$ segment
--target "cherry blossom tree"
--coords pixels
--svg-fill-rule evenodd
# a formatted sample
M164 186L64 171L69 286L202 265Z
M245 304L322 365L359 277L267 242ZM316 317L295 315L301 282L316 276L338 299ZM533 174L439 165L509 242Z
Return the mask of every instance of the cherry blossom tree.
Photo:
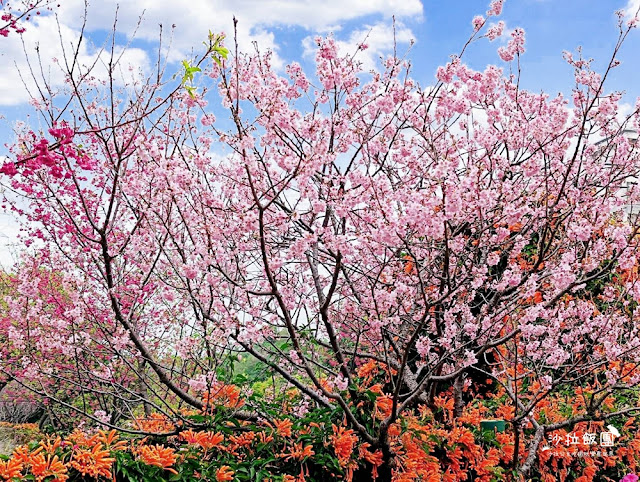
M51 0L35 0L31 1L25 0L20 1L0 0L0 36L4 37L8 37L10 33L22 34L26 29L25 24L35 16L40 15L43 10L51 10L55 3Z
M17 403L31 408L31 418L37 415L43 423L46 419L54 427L62 427L57 409L67 412L64 407L73 401L82 402L84 411L92 413L109 408L113 423L123 416L123 405L112 399L100 395L100 388L106 384L121 383L119 390L125 394L127 388L137 389L136 378L130 376L120 363L111 361L112 354L103 340L108 337L96 330L97 325L86 318L86 311L75 308L83 303L86 295L69 277L64 277L56 267L46 266L41 258L34 257L25 260L14 274L2 276L4 301L3 313L0 319L0 352L2 356L0 390L0 402L5 406ZM90 387L92 394L91 398L83 397L81 388ZM52 407L49 400L59 400L59 406Z
M356 54L340 53L333 37L318 38L314 77L293 62L281 73L272 66L270 52L225 54L218 37L211 36L208 52L185 67L198 88L162 81L162 67L146 80L117 88L117 56L112 57L106 80L97 79L70 54L65 63L69 93L38 99L48 131L21 131L3 170L7 202L24 217L25 237L47 277L58 270L70 309L48 315L67 339L64 349L83 353L76 376L62 374L85 395L96 394L111 401L100 409L100 416L146 404L179 420L182 407L206 408L207 395L219 385L217 368L231 355L251 356L304 396L304 404L338 409L360 438L383 453L382 480L390 480L395 456L388 443L389 430L403 411L430 405L441 390L453 386L458 414L464 399L481 390L477 374L503 386L514 404L510 420L516 433L514 467L527 474L547 433L586 420L603 420L639 409L633 402L611 412L603 408L611 395L631 390L639 384L640 341L637 325L640 290L637 273L638 223L627 207L640 202L640 190L632 182L640 167L639 146L623 133L639 127L639 102L627 116L620 116L621 93L606 91L606 80L619 62L617 53L634 24L619 14L619 37L603 72L594 71L589 60L564 54L576 77L569 98L521 89L519 57L525 53L525 32L516 28L498 52L504 64L474 71L462 61L469 43L501 37L504 24L488 22L501 14L502 0L495 0L484 17L474 17L471 37L460 54L438 69L435 85L421 86L411 76L410 61L396 56L383 59L380 71L363 72ZM373 361L384 370L389 409L379 424L358 408L362 367ZM547 421L537 413L547 397L567 387L584 387L585 412L559 421ZM19 269L16 282L27 288L39 272ZM8 316L21 321L25 304L13 299ZM96 404L82 408L67 404L96 418ZM31 390L55 400L55 394L31 386ZM245 417L259 416L258 408L249 406Z

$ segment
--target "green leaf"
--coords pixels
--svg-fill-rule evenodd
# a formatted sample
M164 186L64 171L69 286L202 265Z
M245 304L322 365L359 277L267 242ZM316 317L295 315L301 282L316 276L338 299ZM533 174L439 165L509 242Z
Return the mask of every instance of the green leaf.
M249 380L247 376L244 374L237 374L233 377L232 382L235 385L239 385L245 383Z
M196 89L194 87L185 85L186 86L184 86L189 95L193 98L195 97L195 95L194 93Z
M194 74L202 70L197 66L192 66L187 60L183 60L182 63L184 69L184 73L182 78L181 83L185 88L189 94L192 98L195 96L195 92L196 88L187 84L193 82L194 78Z
M224 59L227 59L229 52L230 51L226 48L222 47L214 47L214 51L221 57Z

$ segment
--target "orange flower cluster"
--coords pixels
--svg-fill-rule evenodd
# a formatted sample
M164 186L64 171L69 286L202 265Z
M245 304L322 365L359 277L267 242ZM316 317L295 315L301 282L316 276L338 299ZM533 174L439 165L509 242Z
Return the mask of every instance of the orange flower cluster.
M216 482L232 481L233 479L234 471L228 466L221 466L216 472Z
M365 442L359 448L359 455L360 459L365 461L371 464L373 468L372 471L372 477L375 481L378 476L378 468L383 462L383 455L381 451L377 450L372 453L368 449L371 445Z
M112 467L115 461L115 452L128 450L128 443L120 439L115 430L103 431L90 435L76 429L64 441L60 437L44 439L36 448L31 449L26 445L16 447L8 461L0 461L0 481L23 479L30 475L36 482L62 482L69 479L72 470L81 476L97 480L100 478L113 479ZM138 454L140 460L149 465L159 466L173 473L178 473L170 467L176 462L174 449L157 446L140 445L131 450Z
M516 455L516 443L512 425L508 423L506 431L488 438L479 428L482 420L489 418L511 421L516 416L513 403L500 384L496 384L496 391L488 395L486 400L476 397L465 407L461 416L454 416L455 403L452 389L441 393L434 398L432 409L422 406L411 412L399 414L398 421L389 427L389 440L393 457L393 480L403 482L418 480L448 481L469 480L505 480ZM634 418L629 418L621 430L622 436L616 440L616 448L609 450L605 455L593 457L594 446L580 445L567 446L562 443L552 450L543 451L544 443L539 447L538 462L534 470L536 475L546 482L576 480L583 482L599 480L618 480L617 475L640 470L640 432ZM548 423L565 421L569 417L585 416L589 400L605 388L596 376L594 386L575 387L571 397L562 392L538 399L534 416ZM362 389L378 395L372 406L374 419L383 419L390 413L391 399L383 390L379 380L385 380L384 370L372 360L359 367L357 372ZM516 383L521 401L532 400L546 391L521 363L514 367L505 367L505 374ZM637 364L614 362L603 368L615 374L617 379L630 383L640 368ZM534 427L530 421L524 421L517 451L518 463L522 464L527 457ZM571 429L580 439L585 432L601 432L606 424L591 422L588 428L586 422ZM607 396L600 405L604 413L619 410L615 396ZM568 432L560 429L557 434L561 440L565 440ZM366 444L359 445L360 461L366 461L362 449ZM343 456L350 453L349 446L342 443ZM540 295L536 294L530 302L538 303ZM497 347L498 356L506 356L500 351L505 347ZM331 440L338 438L335 432ZM582 450L583 455L575 455Z
M228 385L218 382L212 386L212 387L208 392L203 395L203 400L206 411L218 406L234 409L242 407L245 403L240 394L240 389L233 385Z
M277 420L277 418L274 422L275 430L278 435L282 437L291 437L292 433L291 429L293 424L290 420L286 419L282 420Z
M68 480L67 472L67 468L63 462L59 460L58 456L47 454L39 453L35 455L32 454L30 458L29 463L31 473L35 478L36 482L41 482L49 477L53 477L52 481L57 482L62 482Z
M254 441L257 436L255 432L249 431L237 436L229 436L229 444L226 449L227 452L237 457L244 457L246 453L250 453L250 448Z
M16 430L27 430L38 431L39 427L37 423L21 423L13 424L15 423L4 422L0 421L0 427L5 427L10 428Z
M115 459L111 457L110 451L103 448L101 444L97 444L92 449L82 449L74 450L70 464L74 468L80 473L95 478L102 476L106 478L111 478L111 467Z
M389 461L385 460L382 449L363 441L355 430L343 424L332 424L328 435L324 423L307 422L302 426L289 416L258 422L227 420L219 430L184 430L166 439L170 446L148 445L147 439L127 443L114 431L99 431L93 435L77 430L63 440L59 437L43 439L36 448L18 447L9 459L0 461L0 481L19 480L29 477L37 482L114 478L115 452L127 451L127 460L137 461L175 475L181 461L196 460L208 465L207 472L194 472L194 477L218 481L231 481L241 472L240 468L264 456L271 460L265 482L273 479L294 482L319 479L310 460L325 446L328 455L335 456L333 473L323 473L323 477L351 482L358 470L368 469L375 481L386 463L390 463L393 482L427 481L440 482L506 480L515 456L520 464L526 459L533 426L526 422L517 443L512 424L505 431L488 434L480 430L480 422L487 418L497 418L509 422L517 415L507 394L498 387L484 399L475 398L465 406L461 416L455 416L453 389L439 393L433 400L433 404L402 413L388 428ZM593 456L588 445L578 443L573 445L559 444L552 450L540 450L535 470L537 479L546 482L575 480L582 482L613 479L602 474L616 474L616 468L624 466L627 471L636 471L640 466L640 432L635 418L629 418L623 427L617 426L621 434L614 447L604 456ZM393 401L380 382L388 373L371 361L358 368L362 390L368 394L355 408L372 417L371 423L376 424L390 415ZM585 414L588 400L601 388L597 379L594 384L575 389L572 397L558 394L543 399L536 407L536 416L550 423ZM506 375L517 380L518 395L524 402L544 389L537 380L526 380L525 367L519 365L505 369ZM220 384L207 400L207 407L239 407L244 403L237 388ZM163 433L175 430L174 424L161 414L136 421L137 426ZM583 434L604 431L606 422L581 422L570 429L581 440ZM625 378L635 368L623 363L612 363L608 369ZM603 410L614 411L618 402L611 396L602 402ZM569 434L565 429L554 433L563 441ZM584 451L588 455L577 457L576 451Z
M0 477L4 480L8 480L22 476L22 471L24 467L21 461L14 457L6 461L0 461Z
M332 424L333 434L330 438L331 443L341 466L346 467L348 466L355 447L358 441L358 438L353 431L342 426L338 427Z
M147 419L136 419L136 423L139 429L139 430L150 433L167 433L175 430L175 426L165 415L153 413Z
M172 467L176 462L176 457L175 450L171 448L167 448L159 445L147 446L142 445L137 450L137 454L141 461L142 461L148 465L157 466L162 468L172 473L177 474L177 473Z
M276 455L276 456L285 460L296 460L301 461L308 457L312 457L315 453L310 445L303 446L303 442L297 442L290 447L288 452L284 452Z
M15 449L11 459L4 466L5 470L3 476L5 480L9 480L13 477L20 478L24 475L30 473L37 482L41 482L47 479L56 482L63 482L68 479L67 468L63 462L59 459L58 455L53 453L59 445L59 438L57 443L42 442L36 449L31 452L27 446L20 446Z
M206 451L215 448L219 448L225 437L219 432L214 433L209 431L201 432L195 432L191 430L180 432L179 438L184 441L190 444L196 445L202 448Z

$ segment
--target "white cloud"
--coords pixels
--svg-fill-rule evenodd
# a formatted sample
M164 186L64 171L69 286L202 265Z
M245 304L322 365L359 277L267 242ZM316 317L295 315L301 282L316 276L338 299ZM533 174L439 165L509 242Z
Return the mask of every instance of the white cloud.
M5 271L11 268L15 263L20 250L17 241L19 233L19 226L17 221L12 214L4 212L0 212L0 271Z
M260 7L257 13L261 19L260 23L268 25L276 25L280 24L301 26L309 30L322 31L346 21L370 15L381 14L389 17L393 14L397 17L422 16L422 3L418 0L327 0L323 1L311 0L292 1L288 0L266 0L259 3ZM240 0L235 2L234 7L238 7L248 13L256 7L256 0Z
M627 17L632 18L640 11L640 0L628 0L627 6L625 8L625 13Z
M117 54L125 50L125 43L133 38L148 42L156 48L159 37L159 24L163 24L163 46L171 43L170 62L190 57L192 49L197 53L210 31L233 37L233 16L238 19L239 49L251 52L255 40L262 51L270 49L274 52L273 65L279 68L284 62L274 32L277 27L301 27L310 33L343 32L345 23L365 17L371 26L344 33L338 44L346 52L354 52L364 40L370 48L357 54L367 69L373 67L378 57L392 50L392 16L396 17L396 37L399 45L406 45L413 37L411 30L403 25L402 19L421 20L423 13L422 0L236 0L232 2L218 2L210 0L143 0L122 2L118 0L94 0L87 13L85 30L88 39L81 44L78 59L81 65L92 65L100 53L100 44L112 31L117 10ZM54 11L59 21L51 14L35 17L24 34L0 38L0 60L4 66L0 81L0 106L17 105L27 102L37 91L24 56L26 52L39 79L38 54L42 62L42 71L48 84L55 90L64 84L65 79L59 65L52 62L53 57L63 62L63 46L69 53L77 43L85 14L84 0L64 0ZM154 57L153 49L127 48L121 59L120 72L126 77L137 79L151 70ZM12 215L0 212L0 266L9 267L15 260L16 245L19 228ZM99 59L93 76L103 80L106 75L105 65ZM87 40L93 38L94 45Z
M398 18L421 17L423 13L421 0L236 0L232 2L213 2L209 0L192 0L188 2L172 0L140 0L136 2L120 2L116 0L105 0L96 5L90 6L87 28L91 31L99 28L108 29L112 26L116 6L119 4L118 23L124 32L133 33L140 16L144 10L144 20L140 26L139 32L142 37L151 40L157 40L157 23L161 23L166 27L176 24L178 30L176 40L177 44L196 45L210 29L214 31L226 30L229 35L232 30L231 20L234 15L251 31L258 26L270 27L277 26L297 26L314 31L323 31L347 21L371 15L382 15L389 18L394 15ZM64 22L77 24L84 14L84 3L78 0L69 0L62 3L59 12Z
M29 101L31 96L39 98L36 82L31 74L32 71L42 89L45 82L54 89L62 85L65 79L62 68L51 59L56 59L60 64L64 63L65 51L69 62L73 57L73 53L78 41L80 31L62 23L58 26L53 16L36 17L33 23L29 24L23 36L13 35L2 40L2 51L1 58L6 67L0 76L0 105L16 105ZM130 48L125 51L121 45L115 49L116 56L120 55L119 67L115 80L121 85L130 80L138 80L143 73L149 69L149 61L146 51L136 48ZM107 71L104 60L106 53L84 41L80 46L77 61L84 71L95 63L92 74L97 80L106 79Z
M239 0L232 2L216 2L209 0L178 1L174 0L143 0L124 2L117 0L103 0L89 5L85 30L91 38L104 37L112 30L117 10L117 31L130 38L157 43L159 36L159 24L163 25L163 44L168 45L171 30L174 25L169 61L177 61L191 56L192 48L197 53L209 32L225 32L229 38L233 35L233 16L238 19L239 48L247 52L253 49L252 42L256 41L261 50L274 50L273 64L278 68L284 63L273 30L277 27L300 27L314 33L341 30L345 22L359 18L377 16L385 21L374 25L368 42L372 48L362 60L370 65L371 59L382 52L389 39L382 36L390 33L391 17L418 19L424 14L421 0ZM29 98L16 71L27 72L20 36L14 35L2 41L2 63L12 67L5 69L0 79L0 105L14 105L24 102ZM50 15L37 18L28 25L24 38L27 52L33 55L37 44L46 70L52 57L61 57L57 28L54 18ZM62 37L67 45L77 39L84 15L84 2L80 0L65 0L55 11L60 21ZM143 68L148 68L149 59L144 50L128 53L130 61L140 63ZM51 83L59 86L63 78L56 68L51 68ZM355 43L365 31L354 32L344 41L345 47ZM81 54L88 63L95 54L91 47L83 46ZM406 42L403 36L410 35L409 29L401 27L397 30L399 41Z

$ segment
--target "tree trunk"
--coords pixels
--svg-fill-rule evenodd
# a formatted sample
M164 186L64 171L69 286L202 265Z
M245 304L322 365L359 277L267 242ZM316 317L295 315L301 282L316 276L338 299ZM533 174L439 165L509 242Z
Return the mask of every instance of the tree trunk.
M147 387L146 364L144 359L138 363L138 371L139 377L138 390L138 394L142 401L145 418L149 419L152 412L152 408L147 399L148 394Z
M394 454L391 450L385 435L384 437L384 441L379 443L376 447L371 447L371 451L378 449L382 451L383 457L382 463L377 470L377 476L374 480L373 475L373 466L368 463L358 468L353 474L352 482L391 482L393 473L393 469L395 466Z
M381 465L378 469L378 477L375 481L386 482L392 482L393 469L395 465L394 456L390 449L389 445L385 442L381 448L383 455L383 460Z
M454 404L454 417L457 418L461 417L463 413L464 402L463 401L463 383L462 374L455 379L453 384L455 401Z

